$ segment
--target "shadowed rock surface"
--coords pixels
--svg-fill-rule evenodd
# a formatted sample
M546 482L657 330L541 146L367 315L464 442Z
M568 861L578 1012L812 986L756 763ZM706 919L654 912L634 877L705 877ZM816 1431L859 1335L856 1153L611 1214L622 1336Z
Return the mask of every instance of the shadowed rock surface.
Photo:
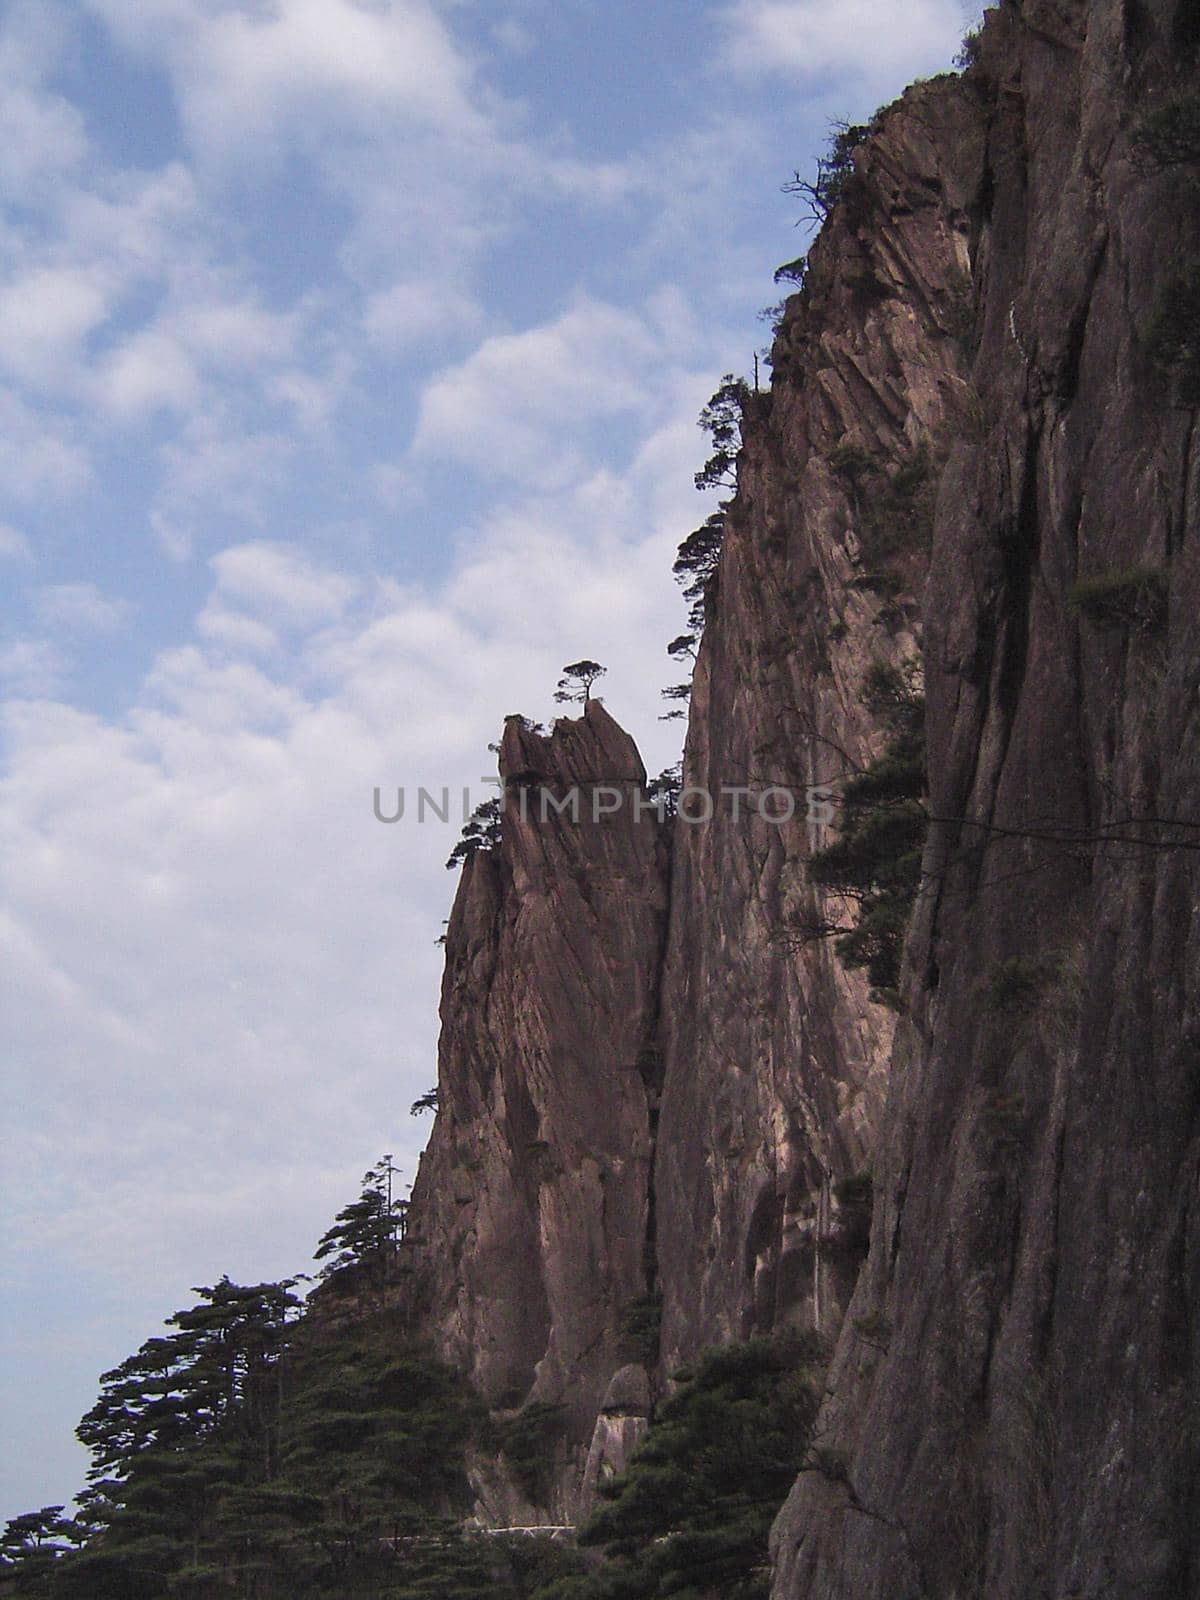
M889 111L859 156L857 174L810 257L804 296L791 301L775 346L772 389L746 402L738 480L695 676L684 781L712 794L741 785L751 798L719 803L712 825L678 827L672 883L671 931L662 1005L666 1069L656 1180L667 1364L689 1358L704 1345L768 1330L784 1321L836 1334L861 1260L843 1225L833 1187L867 1165L882 1101L895 1014L868 999L867 981L839 964L829 939L805 940L813 923L847 924L850 907L811 889L804 870L808 853L833 837L807 821L806 788L839 783L879 754L883 731L863 705L864 680L873 664L900 666L920 654L920 607L937 474L967 401L969 196L976 190L982 147L973 93L955 79L914 89ZM781 825L754 813L761 795L776 785L795 798L796 819Z
M776 1528L778 1600L898 1600L909 1596L1068 1597L1157 1600L1200 1594L1200 1193L1197 821L1200 817L1200 747L1196 416L1147 356L1144 331L1173 274L1198 261L1200 212L1195 184L1178 169L1151 174L1131 160L1130 130L1180 80L1195 86L1195 5L1006 4L988 26L977 81L986 154L972 198L978 429L957 440L941 490L925 611L932 829L925 890L909 949L908 1002L876 1173L873 1245L830 1376L819 1470L803 1475ZM1170 601L1146 606L1125 579L1126 609L1072 604L1073 584L1153 568Z

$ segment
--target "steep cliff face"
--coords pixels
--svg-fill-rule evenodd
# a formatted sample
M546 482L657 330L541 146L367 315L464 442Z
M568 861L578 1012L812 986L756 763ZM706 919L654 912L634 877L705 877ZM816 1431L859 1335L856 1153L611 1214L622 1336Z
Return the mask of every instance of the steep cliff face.
M1200 937L1197 932L1200 746L1196 417L1169 371L1149 360L1147 328L1200 258L1197 187L1180 168L1152 173L1131 158L1130 131L1182 81L1195 89L1196 6L1029 0L992 17L977 76L986 153L973 197L972 275L978 296L977 425L955 443L940 495L925 624L932 827L876 1178L872 1247L834 1362L814 1470L803 1474L775 1532L779 1600L897 1600L898 1596L1079 1597L1156 1600L1200 1594Z
M706 1345L790 1324L837 1341L814 1449L774 1531L776 1600L935 1600L1200 1596L1200 857L1200 548L1196 528L1200 190L1188 170L1134 159L1138 121L1195 77L1200 15L1194 0L1012 0L991 13L978 64L966 75L917 86L874 122L777 336L771 392L747 397L737 484L694 682L682 805L668 865L663 832L629 805L595 823L522 808L521 796L611 782L632 798L644 779L634 747L597 704L544 738L510 721L501 754L507 789L503 845L469 861L449 928L438 1122L414 1192L412 1257L424 1321L497 1406L532 1398L566 1405L553 1510L570 1519L643 1431L658 1386ZM831 938L857 908L815 887L813 855L838 836L805 791L860 776L888 744L866 686L880 671L925 690L930 829L898 993L885 996L837 959ZM657 1284L663 1297L661 1366L631 1363L621 1323ZM875 1202L864 1266L863 1170L870 1168Z
M955 78L917 87L883 116L809 262L805 293L791 302L775 345L771 392L751 395L744 408L742 459L694 682L684 782L716 800L711 823L678 826L663 1007L666 1074L656 1174L667 1368L703 1346L789 1322L836 1333L860 1264L853 1219L843 1216L834 1190L867 1165L883 1098L895 1017L811 930L846 924L851 907L812 890L804 867L809 853L832 839L818 797L810 821L806 790L839 783L879 753L883 731L864 704L864 682L873 666L902 667L920 656L920 606L937 474L972 399L966 376L970 314L969 244L982 150L975 88Z
M528 1400L565 1407L554 1512L572 1516L594 1425L614 1374L624 1365L620 1335L623 1314L648 1293L653 1034L666 907L665 836L654 812L637 808L646 778L636 748L598 702L590 702L579 720L560 720L545 738L514 718L507 722L499 762L506 785L502 845L469 857L448 926L439 1071L439 1112L412 1196L410 1258L422 1322L495 1407L515 1408ZM503 1521L521 1515L510 1499L489 1509Z

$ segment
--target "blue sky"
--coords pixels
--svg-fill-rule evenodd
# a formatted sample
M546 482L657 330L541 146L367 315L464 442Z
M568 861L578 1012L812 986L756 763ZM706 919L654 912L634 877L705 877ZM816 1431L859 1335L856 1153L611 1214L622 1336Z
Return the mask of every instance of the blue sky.
M724 370L747 371L767 334L755 313L779 297L771 273L803 245L780 185L822 148L829 117L866 115L911 79L947 67L972 10L960 0L605 0L9 0L0 9L0 565L3 578L0 965L5 998L2 1515L72 1497L87 1464L71 1433L99 1377L221 1272L247 1280L304 1270L316 1239L374 1157L390 1148L411 1177L424 1130L406 1107L434 1078L440 928L454 884L442 866L455 829L374 822L372 787L479 784L505 713L547 716L561 663L587 653L609 664L606 703L639 738L652 772L675 758L679 726L657 720L682 609L669 574L675 545L708 511L690 483L704 450L694 417Z

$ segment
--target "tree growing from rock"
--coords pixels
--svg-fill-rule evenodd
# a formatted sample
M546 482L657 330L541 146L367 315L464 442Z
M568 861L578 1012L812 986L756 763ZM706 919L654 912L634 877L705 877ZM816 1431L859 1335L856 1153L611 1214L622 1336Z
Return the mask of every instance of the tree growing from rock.
M502 810L500 797L495 796L477 806L463 829L460 839L453 849L446 863L448 870L460 865L478 851L495 849L499 844L502 836Z
M592 688L598 679L607 674L607 668L586 658L563 667L563 674L558 683L554 698L556 702L561 704L576 703L585 704L590 700Z
M741 427L743 412L749 393L749 386L745 380L726 372L719 386L700 413L699 426L709 435L712 453L708 461L695 475L696 488L700 490L716 487L736 488L736 461L742 445Z
M820 224L843 197L854 170L854 153L871 131L868 126L839 119L830 123L830 135L826 155L817 159L816 179L806 179L797 171L791 180L783 185L783 192L798 196L807 206L807 220Z

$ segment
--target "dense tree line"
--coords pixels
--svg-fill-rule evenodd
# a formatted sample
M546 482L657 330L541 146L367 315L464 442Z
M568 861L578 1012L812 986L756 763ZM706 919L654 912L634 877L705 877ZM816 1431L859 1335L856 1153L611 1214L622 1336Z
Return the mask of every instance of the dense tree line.
M408 1204L390 1191L395 1170L387 1156L366 1175L360 1197L341 1211L316 1247L323 1286L307 1310L292 1279L247 1286L225 1279L194 1291L196 1300L102 1379L100 1396L77 1430L93 1461L74 1515L50 1506L9 1521L0 1542L0 1593L71 1600L155 1600L168 1596L273 1600L313 1596L522 1600L531 1582L561 1570L561 1553L510 1548L510 1541L467 1537L460 1528L471 1501L464 1461L469 1444L495 1449L495 1424L467 1382L410 1333L383 1293Z

